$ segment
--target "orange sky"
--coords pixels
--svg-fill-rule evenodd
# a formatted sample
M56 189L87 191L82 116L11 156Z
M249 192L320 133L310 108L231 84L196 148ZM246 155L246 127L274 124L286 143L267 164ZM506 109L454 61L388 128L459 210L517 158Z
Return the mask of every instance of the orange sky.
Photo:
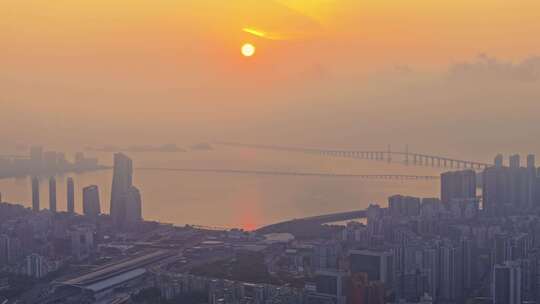
M6 125L26 126L30 121L43 129L50 129L50 137L57 138L59 130L77 130L94 139L104 130L124 130L113 134L122 135L152 119L157 127L147 134L164 129L207 129L207 135L215 131L210 126L231 125L230 133L242 137L243 127L238 121L251 119L254 124L271 115L278 115L305 107L324 113L319 107L322 98L340 98L344 108L360 99L362 93L355 91L367 78L398 66L435 73L444 71L452 64L468 60L483 52L505 61L517 63L540 52L540 1L536 0L294 0L52 0L2 0L0 6L0 114ZM256 37L243 31L246 26L277 34L281 38L273 40ZM245 42L256 44L257 54L249 60L240 56L239 47ZM26 130L16 134L0 134L15 141L30 141L33 132ZM68 135L59 142L72 140Z
M132 56L135 60L150 64L158 59L144 55L158 55L164 60L173 60L177 62L198 60L207 61L209 54L217 57L212 59L224 64L233 64L239 43L249 38L240 30L248 25L294 37L290 41L275 43L260 42L265 59L288 60L277 55L283 53L292 57L314 53L323 61L341 54L359 54L350 60L366 63L413 64L445 63L466 58L484 52L511 59L518 59L540 52L540 41L533 38L540 34L540 2L533 0L464 0L442 1L420 0L281 0L277 1L265 0L185 0L181 1L103 0L54 1L40 0L4 0L0 5L0 36L5 44L1 51L4 58L16 64L28 60L61 60L68 65L80 64L75 56L92 56L81 60L117 60L116 56ZM131 47L137 50L124 49Z

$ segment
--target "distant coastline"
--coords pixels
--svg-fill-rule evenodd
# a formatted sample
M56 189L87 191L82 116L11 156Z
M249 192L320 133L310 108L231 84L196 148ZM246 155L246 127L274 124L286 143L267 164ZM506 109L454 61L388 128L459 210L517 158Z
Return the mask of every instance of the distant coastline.
M106 152L110 153L121 152L130 152L134 153L147 152L160 152L164 153L179 152L186 152L190 150L209 151L215 149L208 143L199 143L192 145L188 148L179 147L178 145L174 144L165 144L157 146L151 145L132 145L127 147L123 147L111 145L109 145L98 147L93 147L89 146L85 148L86 151L97 152Z
M47 172L27 172L19 174L4 175L0 175L0 180L4 179L19 178L23 178L31 176L43 177L54 176L71 173L81 173L99 171L104 170L108 170L112 169L112 166L99 165L92 168L77 168Z
M146 145L135 145L127 147L121 147L109 145L101 147L87 147L84 149L88 151L99 152L112 152L110 153L119 152L186 152L187 150L178 146L174 144L166 144L158 146Z

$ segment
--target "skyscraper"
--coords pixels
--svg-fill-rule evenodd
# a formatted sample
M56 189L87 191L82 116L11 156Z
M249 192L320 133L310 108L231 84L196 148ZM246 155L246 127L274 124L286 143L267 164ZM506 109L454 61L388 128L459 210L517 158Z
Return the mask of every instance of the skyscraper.
M101 212L99 197L99 190L96 185L92 185L87 187L83 188L83 214L89 217L96 218Z
M56 180L54 177L50 177L49 182L49 199L50 211L56 213L57 211L56 192Z
M509 159L510 168L519 168L520 166L520 158L519 154L513 154L515 155L511 155Z
M26 275L38 279L40 279L47 275L48 270L47 269L47 265L44 257L34 253L26 257Z
M530 178L529 169L521 167L520 160L520 156L516 154L510 157L510 177L509 190L510 202L514 207L518 207L522 209L532 206L532 200L530 200L530 190L531 184L529 180ZM532 160L528 158L528 163Z
M388 198L389 211L392 216L416 216L420 214L420 202L421 202L420 198L407 196L395 195Z
M501 154L499 154L495 157L494 162L495 167L499 167L497 168L503 167L503 155Z
M355 273L351 275L349 293L348 291L347 299L349 303L362 304L381 304L385 303L384 299L385 295L385 290L383 282L375 281L369 282L367 273Z
M126 217L125 219L126 223L131 224L139 222L142 218L142 204L140 192L135 186L131 186L125 196L126 213Z
M67 209L68 213L72 214L75 212L74 207L74 181L72 177L69 177L67 180Z
M332 270L319 270L316 274L315 278L316 288L317 293L333 296L335 300L334 303L341 304L345 304L347 301L346 295L348 290L346 289L349 278L348 274L344 272Z
M4 234L0 234L0 265L6 265L10 263L11 259L11 241L9 236Z
M70 232L71 236L71 251L72 255L75 259L79 261L84 259L88 257L91 253L94 246L94 232L90 228L84 227L78 227Z
M536 174L534 168L534 157L529 155L527 163L528 168L524 168L520 166L520 159L519 155L512 155L510 158L510 167L490 167L484 170L483 175L483 208L490 214L497 215L527 211L529 208L534 206L534 200L536 190L537 180Z
M132 159L121 153L116 153L114 156L114 167L111 193L110 214L115 224L122 224L125 218L126 210L125 198L124 197L132 185Z
M527 157L527 168L531 169L535 169L535 155L531 154L530 153Z
M438 249L439 253L439 261L440 265L438 270L439 278L439 299L450 302L462 303L462 297L464 292L462 284L463 284L463 266L462 249L454 244L450 243L446 243L441 245Z
M34 212L38 212L40 209L40 205L39 186L39 180L37 177L33 177L32 180L32 209Z
M350 269L352 274L359 273L366 273L369 281L378 281L382 282L387 286L392 286L393 261L393 257L390 252L382 251L360 250L350 250L349 255Z
M139 221L142 217L141 212L141 198L139 190L133 186L132 181L133 167L131 159L122 153L116 153L114 156L114 166L111 196L110 213L114 223L119 226Z
M462 170L464 171L446 172L441 175L441 201L446 204L450 203L454 199L472 199L476 198L476 190L477 186L476 181L476 174L474 170Z
M488 167L483 172L483 208L489 215L496 215L503 214L505 210L510 203L510 197L509 184L510 178L509 169L505 167Z
M538 204L538 189L537 185L538 181L537 171L535 161L535 155L531 154L527 156L527 170L528 190L527 205L536 207Z
M494 265L493 274L492 296L494 304L521 304L521 270L519 264L516 262L507 262L503 265Z

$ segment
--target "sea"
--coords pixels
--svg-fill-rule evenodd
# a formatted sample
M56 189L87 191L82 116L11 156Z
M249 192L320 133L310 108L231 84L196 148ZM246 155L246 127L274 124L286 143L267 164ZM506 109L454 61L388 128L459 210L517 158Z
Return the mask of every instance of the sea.
M438 180L414 180L368 179L356 177L340 177L339 174L381 174L440 175L442 168L407 166L399 159L394 159L390 162L343 158L294 152L223 146L215 146L210 149L188 149L184 151L166 152L153 151L123 152L133 159L134 169L134 185L140 189L143 203L143 217L147 220L152 220L179 225L194 225L219 228L239 228L250 230L266 225L286 220L331 213L363 209L372 204L386 206L388 197L395 194L410 195L421 197L438 197L440 184ZM76 212L82 212L82 188L89 185L97 185L99 189L102 213L109 213L112 173L111 169L97 171L57 175L57 200L58 210L66 210L66 179L71 176L75 182ZM0 191L5 202L16 203L31 207L31 177L0 179ZM112 152L89 151L86 155L98 158L102 165L112 165L113 156ZM48 177L42 177L40 184L40 199L42 208L48 208ZM311 173L334 174L339 176L311 175L291 175L291 173Z

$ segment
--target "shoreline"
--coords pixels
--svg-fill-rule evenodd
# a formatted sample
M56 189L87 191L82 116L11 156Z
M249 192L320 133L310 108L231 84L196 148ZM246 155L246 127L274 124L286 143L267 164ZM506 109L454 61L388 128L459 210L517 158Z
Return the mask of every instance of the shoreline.
M82 173L98 171L106 170L110 170L114 167L110 166L100 166L93 168L75 169L65 170L53 172L42 172L34 174L35 173L26 173L18 175L4 176L0 176L0 180L9 179L13 179L24 178L32 176L41 177L58 176L63 174L76 173L74 174Z

